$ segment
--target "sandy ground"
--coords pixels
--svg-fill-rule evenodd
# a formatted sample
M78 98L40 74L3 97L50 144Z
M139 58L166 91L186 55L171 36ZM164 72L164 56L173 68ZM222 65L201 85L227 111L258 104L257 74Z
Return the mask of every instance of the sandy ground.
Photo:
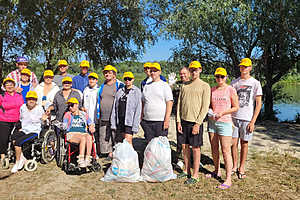
M67 175L56 166L55 162L45 165L40 163L36 172L26 172L23 170L15 174L11 174L8 170L0 169L0 199L89 199L129 199L129 194L131 199L155 199L156 191L164 190L164 187L169 187L168 184L161 184L141 183L137 184L117 183L104 183L99 180L104 175L103 171L95 173L89 173L79 176ZM250 153L260 152L275 151L283 154L287 154L300 158L300 125L282 124L267 121L257 125L256 128L254 138L250 145ZM134 147L141 156L146 143L142 138L143 136L142 130L136 137ZM169 139L173 150L175 150L176 143L175 121L172 119L169 131ZM207 158L211 157L210 148L207 132L205 130L204 137L204 145L202 149L203 157ZM106 170L110 164L100 158L99 161ZM172 199L167 195L165 199ZM174 180L174 184L180 181ZM120 196L120 190L123 194ZM206 122L205 129L206 130Z

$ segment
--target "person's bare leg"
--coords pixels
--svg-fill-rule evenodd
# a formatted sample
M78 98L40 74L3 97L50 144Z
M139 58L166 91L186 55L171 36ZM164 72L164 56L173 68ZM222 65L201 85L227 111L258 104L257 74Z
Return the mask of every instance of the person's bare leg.
M198 176L200 163L200 159L201 155L200 147L192 147L193 155L194 162L193 163L193 178L196 178L197 180Z
M190 155L190 149L188 144L182 144L182 149L184 161L184 167L185 165L183 172L184 172L190 175L191 174L191 170Z
M240 174L245 174L245 165L247 157L248 151L248 141L245 141L241 139L241 148L240 161L240 165L239 170Z
M217 176L221 176L220 167L219 150L219 136L215 133L209 133L209 138L211 146L213 160L215 169L214 172ZM210 174L208 175L207 176L207 177L211 177L211 174Z
M84 135L82 135L79 133L73 133L72 137L70 138L69 142L74 143L80 144L79 145L79 155L80 155L84 156L85 154L86 139Z
M127 141L129 143L132 145L132 140L133 136L130 134L124 133L124 137Z
M231 147L232 137L230 136L219 136L219 140L220 138L222 152L225 165L226 174L226 178L224 182L225 185L231 186L232 183L231 178L231 174L233 165L232 160L231 151Z
M235 171L233 172L237 171L238 165L238 144L239 138L232 138L232 143L231 150L233 165L232 171Z
M88 134L85 134L86 144L86 156L90 156L91 154L92 149L92 145L93 141L92 140L92 136Z
M15 146L15 149L16 161L19 161L21 157L22 151L21 147L17 146Z

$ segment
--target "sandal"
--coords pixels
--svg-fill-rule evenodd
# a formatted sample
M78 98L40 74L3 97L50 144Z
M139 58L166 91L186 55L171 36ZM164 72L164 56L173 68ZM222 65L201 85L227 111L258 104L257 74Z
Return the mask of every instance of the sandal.
M188 177L188 174L186 172L182 172L176 176L178 177L176 178L180 178L178 179Z
M232 170L231 175L238 174L238 170L236 169L237 170Z
M197 178L192 177L188 179L183 183L188 185L189 184L195 184L199 182L200 180L201 179Z
M210 178L221 179L221 176L219 176L214 172L210 173L205 175L206 178Z
M238 172L238 178L241 179L245 179L247 177L245 173Z
M220 185L216 187L216 188L224 190L227 189L229 189L231 186L223 183L223 184Z

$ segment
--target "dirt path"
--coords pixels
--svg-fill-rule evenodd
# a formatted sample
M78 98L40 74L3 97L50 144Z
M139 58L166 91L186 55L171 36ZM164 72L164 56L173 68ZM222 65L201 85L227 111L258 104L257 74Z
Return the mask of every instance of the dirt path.
M23 170L16 174L12 174L7 170L0 169L0 199L99 199L97 198L105 199L188 199L188 196L179 196L189 194L189 187L183 187L183 180L175 180L170 182L158 184L144 183L133 184L121 183L104 183L99 180L104 175L103 171L96 173L89 173L78 176L67 175L53 163L46 165L39 164L38 169L34 172L26 172ZM272 122L264 122L257 126L254 139L250 145L250 153L265 151L277 151L281 153L288 153L296 157L300 158L300 125L281 124ZM204 145L202 149L203 157L207 158L211 157L210 149L207 132L205 130L204 137ZM145 141L142 139L143 135L142 131L135 137L135 148L140 152L145 146ZM169 135L173 150L175 150L176 135L174 118L172 120ZM214 182L211 183L204 180L198 188L216 187L211 185L205 186L205 184L217 184ZM104 167L109 165L101 159L99 161ZM196 198L198 193L192 193L189 197ZM164 191L170 191L165 194Z

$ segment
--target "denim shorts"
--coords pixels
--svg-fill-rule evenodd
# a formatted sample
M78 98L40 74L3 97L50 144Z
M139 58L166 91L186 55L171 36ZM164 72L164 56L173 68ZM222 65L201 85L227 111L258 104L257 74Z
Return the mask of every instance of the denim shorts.
M208 122L208 132L213 133L217 133L218 135L225 136L232 136L233 130L232 123L228 122L221 122L209 119Z

